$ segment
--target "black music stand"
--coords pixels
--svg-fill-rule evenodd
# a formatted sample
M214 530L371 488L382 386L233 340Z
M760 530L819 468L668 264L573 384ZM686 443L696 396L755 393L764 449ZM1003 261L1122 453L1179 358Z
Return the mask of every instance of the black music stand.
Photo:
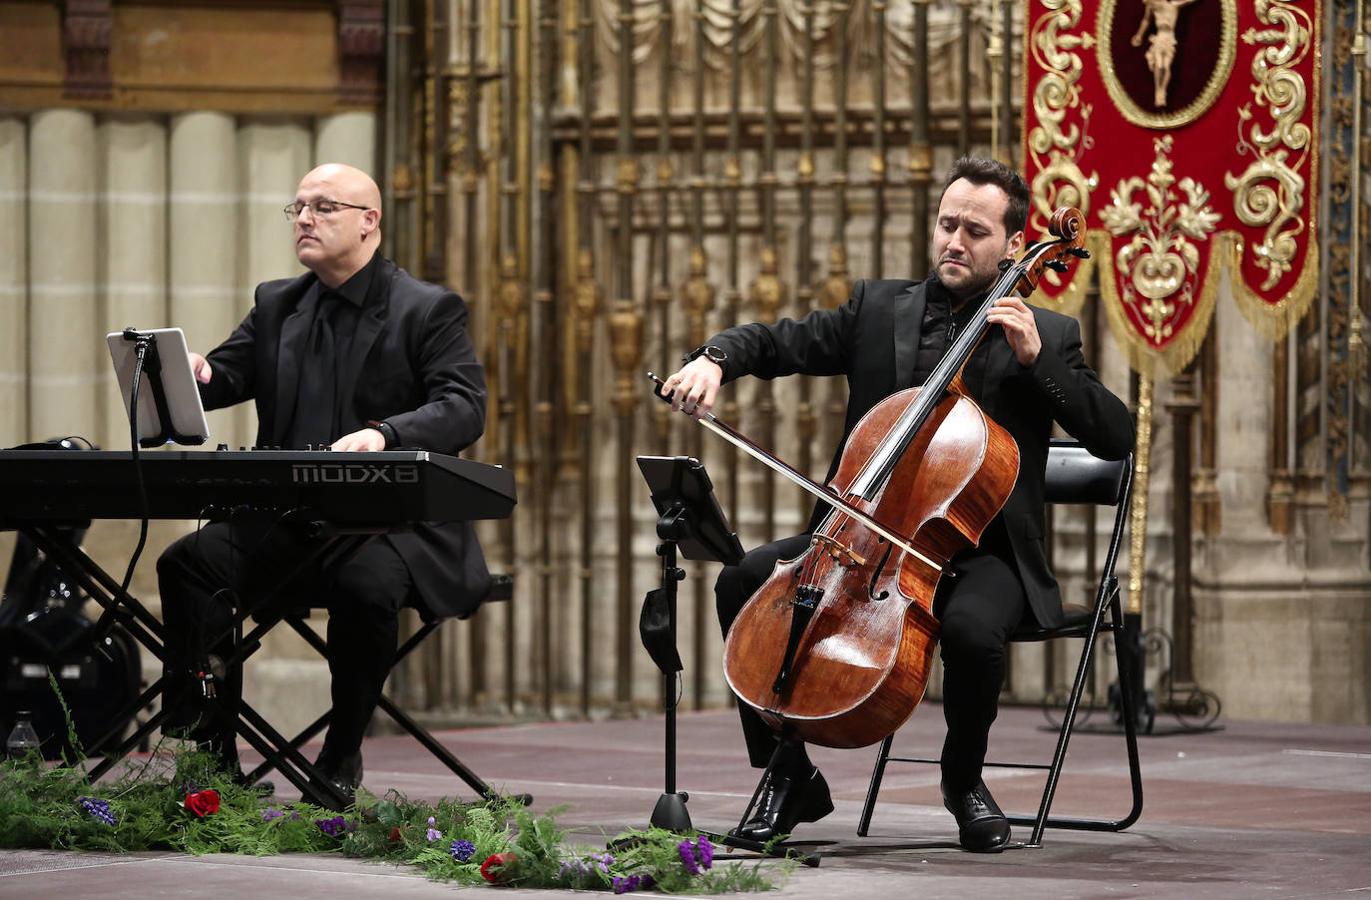
M685 578L685 571L677 566L677 550L687 559L735 564L744 557L740 541L729 529L703 464L695 458L639 456L636 461L651 491L651 498L659 516L656 529L661 542L655 550L662 559L661 587L647 593L640 618L640 636L651 657L662 672L665 721L665 790L655 805L649 824L672 831L690 831L693 825L685 805L689 795L676 790L676 677L683 667L676 646L677 616L677 583Z
M662 559L661 586L646 595L640 619L640 635L649 654L663 673L665 728L665 789L657 801L649 821L652 826L678 832L694 831L686 804L689 795L676 787L676 677L683 667L676 646L677 585L686 575L677 565L677 551L687 559L736 565L744 557L743 549L715 498L709 477L701 461L686 456L669 457L639 456L636 461L651 491L651 498L659 516L656 528L661 542L655 551ZM791 856L807 865L817 865L817 857L797 853L785 847L771 847L731 835L710 834L717 843L774 856Z

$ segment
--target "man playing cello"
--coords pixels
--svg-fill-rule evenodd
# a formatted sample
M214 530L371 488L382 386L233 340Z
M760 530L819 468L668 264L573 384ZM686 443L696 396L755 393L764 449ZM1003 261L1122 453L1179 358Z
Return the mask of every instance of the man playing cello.
M976 545L954 557L934 599L944 672L943 705L948 730L942 753L943 802L957 820L961 845L969 851L996 851L1009 842L1010 826L980 777L1004 675L1007 638L1027 616L1046 627L1062 622L1061 595L1047 564L1043 543L1044 481L1049 437L1054 420L1102 459L1123 459L1133 446L1133 426L1127 407L1100 382L1082 356L1079 324L1073 318L1031 307L1012 295L999 300L987 315L990 328L962 370L970 397L1017 441L1020 457L1019 477L1008 500ZM746 374L768 379L791 374L846 375L850 389L843 439L825 480L833 477L852 428L877 402L898 391L923 384L997 279L1000 264L1022 250L1030 197L1023 178L995 160L965 157L953 164L941 196L931 251L935 269L924 281L874 280L857 282L847 303L837 309L812 311L802 319L730 327L687 356L687 364L665 381L663 391L676 407L698 417L711 410L721 385ZM827 815L833 808L826 783L800 743L789 742L761 789L755 815L740 828L739 836L763 842ZM717 610L724 633L780 560L798 557L811 541L809 532L753 549L738 566L724 567L715 585ZM750 706L738 704L751 765L765 769L776 747L776 736ZM808 530L823 518L821 503Z

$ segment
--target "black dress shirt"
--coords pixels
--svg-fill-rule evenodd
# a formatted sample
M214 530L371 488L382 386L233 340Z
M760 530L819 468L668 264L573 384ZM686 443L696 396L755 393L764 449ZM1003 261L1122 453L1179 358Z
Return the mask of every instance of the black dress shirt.
M953 308L954 297L934 274L926 280L926 301L911 386L922 386L926 381L958 335L962 333L986 295L980 294ZM988 337L973 352L964 372L964 378L973 396L980 396L983 385L985 362L988 351Z

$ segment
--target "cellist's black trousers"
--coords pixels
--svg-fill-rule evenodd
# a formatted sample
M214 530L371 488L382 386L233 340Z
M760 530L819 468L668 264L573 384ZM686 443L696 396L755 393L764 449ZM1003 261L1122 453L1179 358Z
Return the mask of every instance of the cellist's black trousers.
M950 568L958 577L941 581L933 610L941 621L940 649L944 672L943 707L948 730L942 754L943 780L951 791L964 791L978 783L986 753L988 732L997 714L998 697L1004 680L1007 639L1028 612L1025 593L1012 563L991 552L973 549L954 558ZM742 607L769 576L778 560L794 558L804 551L811 537L807 533L764 545L749 552L739 564L722 569L715 587L718 616L725 636ZM776 735L748 705L738 704L751 765L765 768L775 748Z

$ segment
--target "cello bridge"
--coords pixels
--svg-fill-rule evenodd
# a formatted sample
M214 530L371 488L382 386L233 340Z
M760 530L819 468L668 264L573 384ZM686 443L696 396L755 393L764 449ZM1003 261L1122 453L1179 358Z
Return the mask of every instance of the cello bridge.
M821 534L815 534L812 541L813 545L821 547L823 552L827 554L841 566L847 567L856 566L864 566L866 562L865 558L853 552L849 546L829 536Z

